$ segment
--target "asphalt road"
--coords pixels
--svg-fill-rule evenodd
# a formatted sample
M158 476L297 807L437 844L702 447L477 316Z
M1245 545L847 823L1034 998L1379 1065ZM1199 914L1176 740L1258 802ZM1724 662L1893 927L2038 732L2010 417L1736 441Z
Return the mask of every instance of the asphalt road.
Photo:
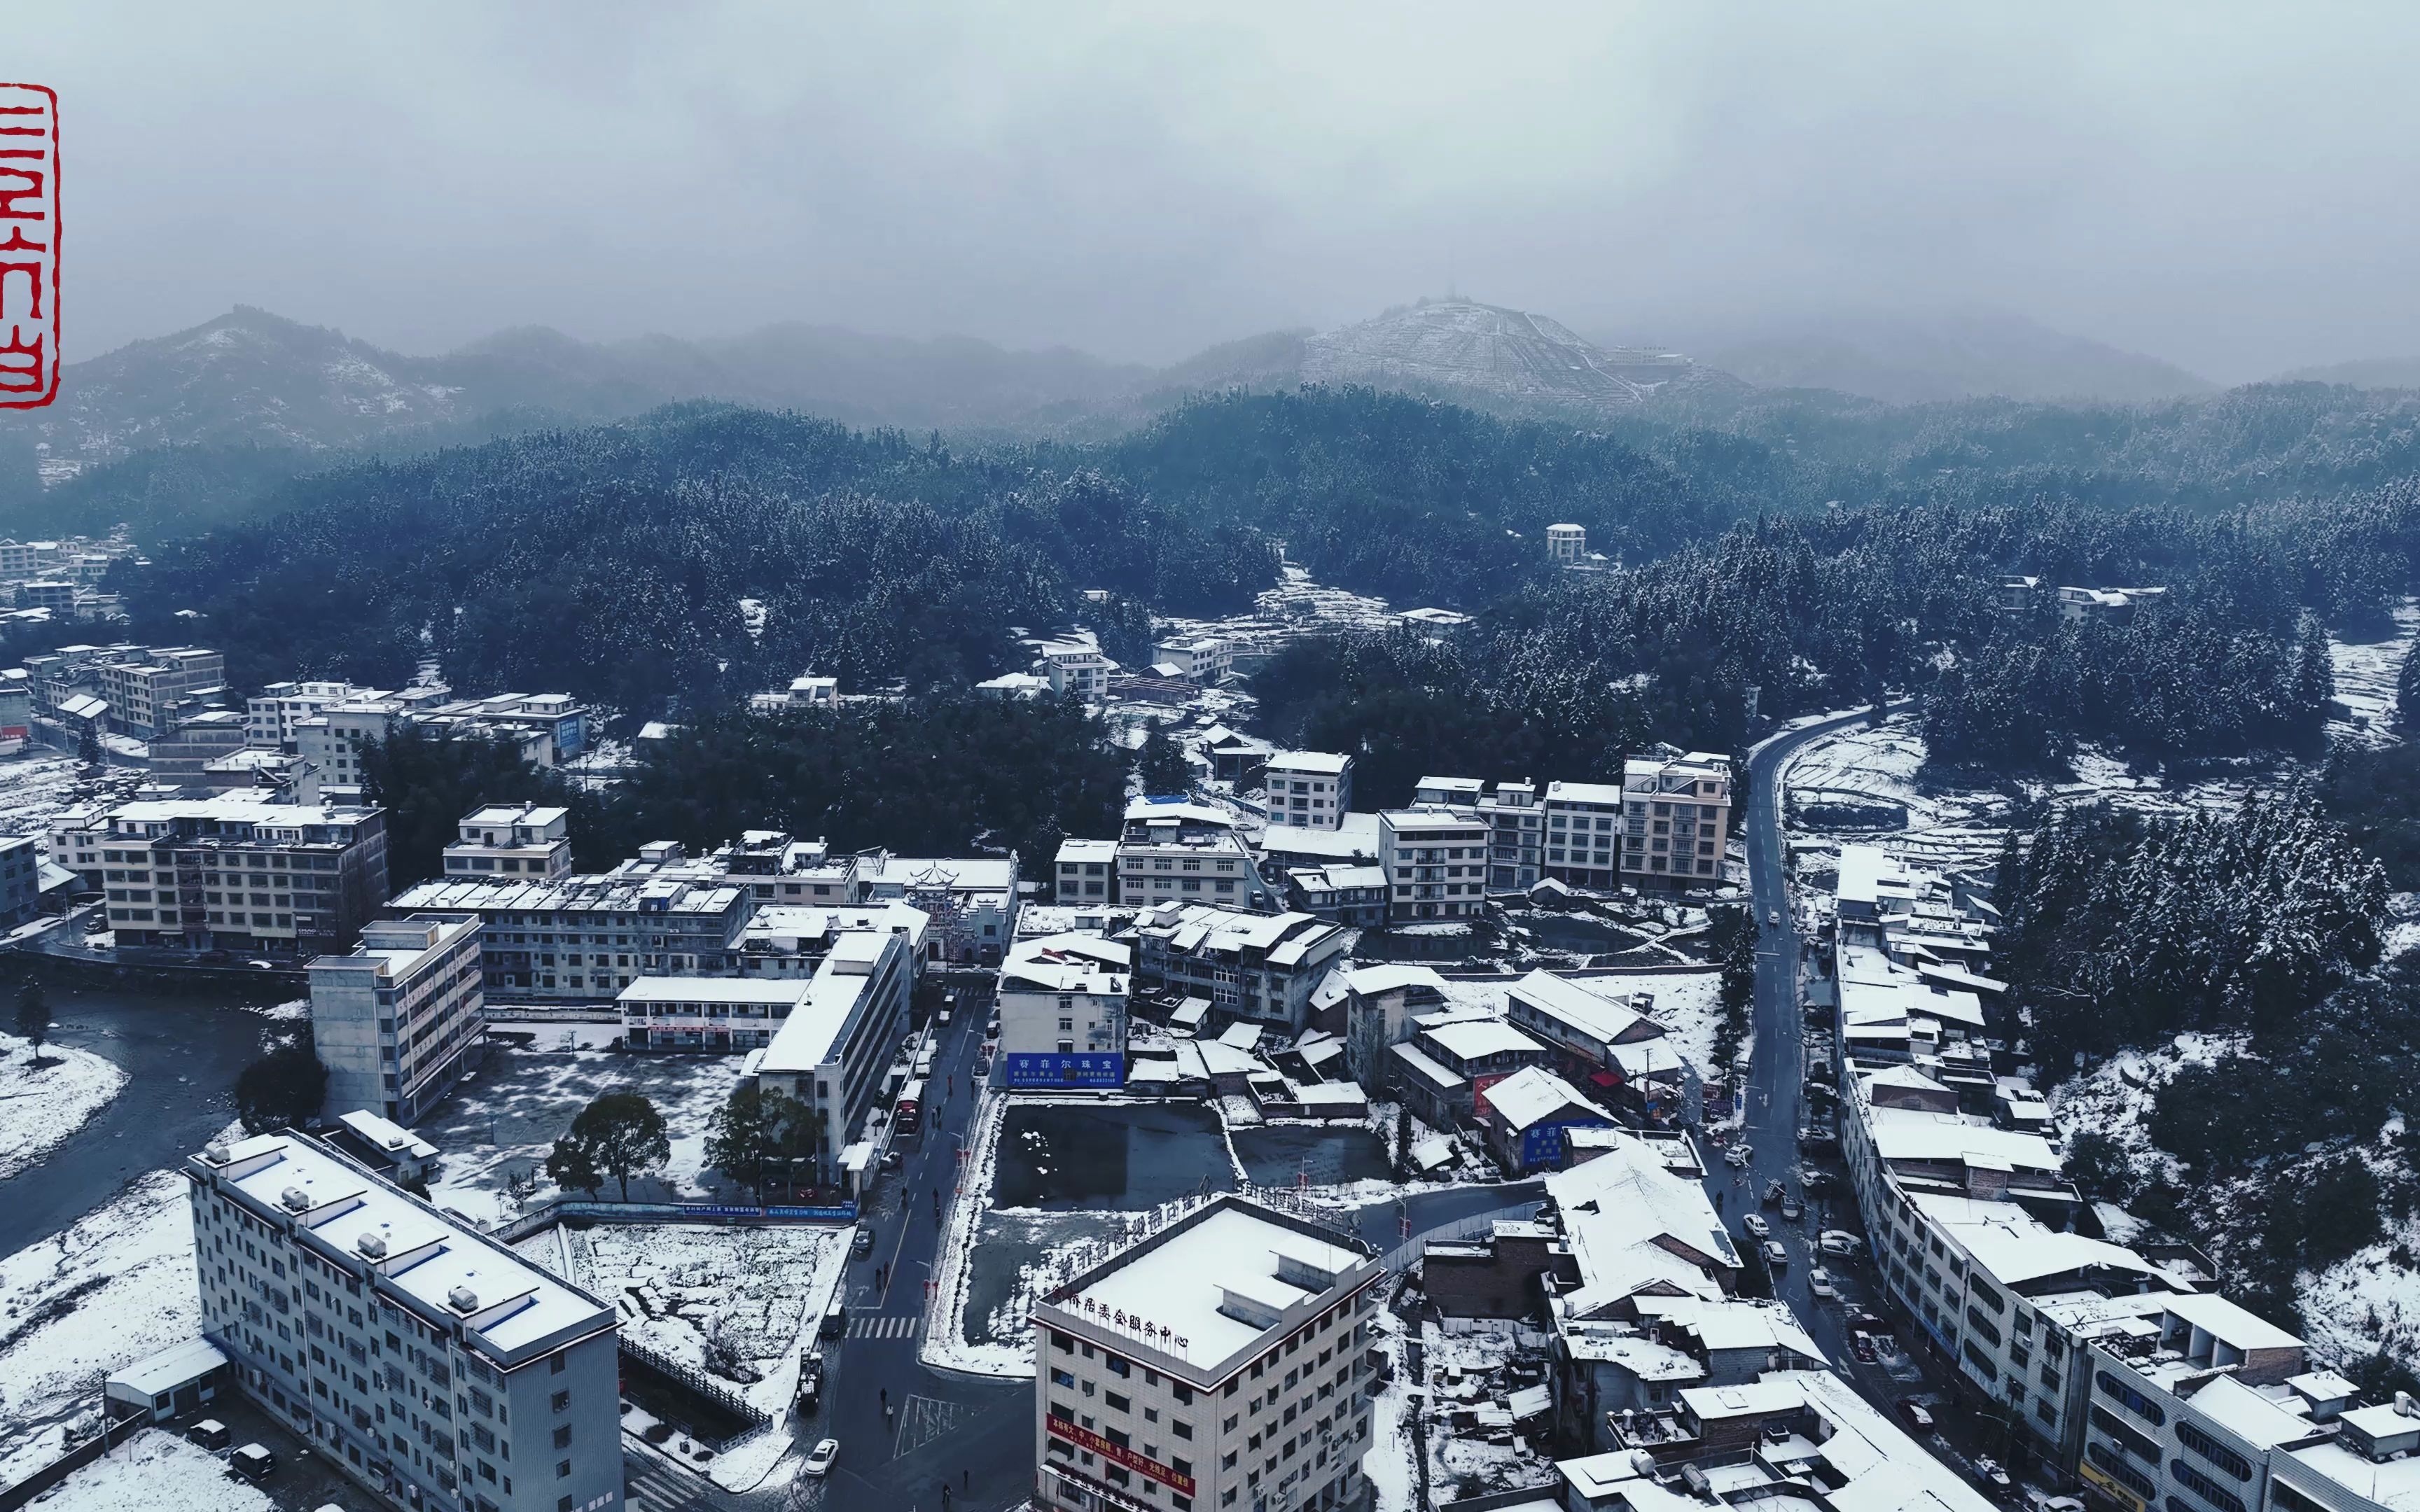
M1813 738L1865 721L1861 713L1812 726L1767 745L1750 762L1743 820L1751 896L1759 935L1756 989L1752 1011L1753 1051L1745 1086L1745 1110L1742 1136L1753 1152L1745 1172L1718 1164L1706 1180L1742 1245L1758 1243L1740 1225L1745 1211L1761 1211L1788 1257L1773 1271L1775 1291L1837 1366L1879 1403L1915 1387L1853 1360L1845 1300L1874 1302L1863 1262L1825 1261L1815 1250L1816 1238L1824 1227L1862 1234L1863 1226L1835 1162L1801 1152L1796 1135L1809 1121L1802 1085L1806 1073L1805 1023L1799 985L1805 944L1788 894L1778 775L1791 754ZM1762 1195L1776 1180L1805 1206L1800 1222L1784 1222L1778 1206L1763 1204ZM1809 1271L1820 1263L1834 1275L1844 1299L1824 1302L1809 1290ZM1810 1162L1837 1178L1818 1200L1808 1200L1802 1175Z

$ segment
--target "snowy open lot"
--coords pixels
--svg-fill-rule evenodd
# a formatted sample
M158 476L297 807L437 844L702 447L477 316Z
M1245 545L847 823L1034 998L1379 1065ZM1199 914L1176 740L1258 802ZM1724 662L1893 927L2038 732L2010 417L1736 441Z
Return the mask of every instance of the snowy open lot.
M46 1044L37 1064L24 1040L0 1032L0 1180L5 1180L32 1165L71 1135L121 1092L128 1079L124 1072L100 1055L75 1048Z
M259 1488L229 1475L219 1458L170 1432L146 1427L102 1458L72 1473L64 1482L29 1504L44 1512L271 1512L276 1504Z
M56 1455L68 1422L93 1410L96 1377L193 1336L199 1323L188 1187L180 1174L163 1170L146 1175L66 1231L0 1260L0 1483L12 1482Z
M735 1227L602 1225L583 1230L554 1228L517 1243L516 1251L582 1286L617 1307L623 1335L658 1353L719 1377L736 1393L779 1418L796 1387L799 1351L813 1343L815 1329L845 1271L852 1228L828 1226Z
M581 1109L603 1091L628 1087L645 1093L669 1125L672 1159L664 1168L631 1180L633 1201L709 1196L702 1177L706 1128L738 1081L742 1057L653 1057L592 1050L526 1051L497 1049L417 1130L442 1149L444 1164L431 1189L432 1200L483 1224L492 1224L520 1211L506 1188L507 1178L535 1172L536 1185L528 1201L543 1201L559 1195L542 1172L546 1156ZM618 1184L609 1180L603 1195L618 1196Z

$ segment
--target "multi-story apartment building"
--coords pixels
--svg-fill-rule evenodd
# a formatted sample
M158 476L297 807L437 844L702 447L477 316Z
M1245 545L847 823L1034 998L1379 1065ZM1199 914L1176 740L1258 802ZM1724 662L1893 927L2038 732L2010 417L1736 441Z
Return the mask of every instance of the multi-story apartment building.
M360 927L374 916L386 896L385 810L374 808L282 804L232 793L208 798L152 800L73 810L53 824L53 858L101 883L105 891L108 922L121 945L174 949L256 950L275 955L349 949Z
M1550 561L1562 564L1577 563L1585 559L1587 551L1587 532L1583 526L1574 523L1556 523L1546 528L1547 553Z
M1061 903L1101 903L1115 902L1118 841L1072 838L1063 841L1055 861L1054 901Z
M1420 1020L1448 1007L1448 989L1445 980L1431 966L1406 964L1379 964L1356 967L1342 979L1345 993L1345 1051L1347 1073L1375 1098L1388 1086L1388 1052L1396 1045L1411 1042L1422 1026Z
M588 711L572 695L504 693L439 703L416 716L417 722L435 733L485 737L519 736L535 764L548 767L580 756L588 749Z
M1070 1086L1110 1088L1124 1086L1133 948L1091 934L1062 933L1018 941L1002 964L996 995L1003 1079L1011 1088Z
M365 925L360 945L349 954L318 956L308 966L314 1045L330 1072L324 1107L331 1118L364 1109L407 1125L415 1122L457 1084L486 1028L477 916L424 914Z
M1415 789L1416 807L1444 807L1473 811L1491 827L1486 884L1493 892L1526 892L1545 875L1543 840L1544 820L1535 783L1526 780L1505 780L1490 785L1476 778L1425 777Z
M32 738L33 698L31 675L23 668L0 669L0 756L15 754L23 750Z
M331 705L377 695L376 690L361 687L345 681L284 681L267 685L260 693L248 698L245 718L248 744L262 749L291 749L301 723L318 717Z
M1257 872L1251 853L1234 828L1233 818L1222 810L1185 801L1143 797L1129 804L1116 849L1118 893L1116 903L1134 907L1198 902L1230 909L1266 910L1274 906L1273 893Z
M1709 887L1722 881L1731 798L1730 761L1716 753L1692 752L1674 759L1636 759L1625 763L1622 788L1621 881Z
M1543 805L1545 875L1560 881L1602 888L1617 886L1621 876L1621 847L1623 818L1621 789L1612 784L1556 781L1549 784Z
M1091 702L1106 702L1110 675L1119 670L1116 662L1101 654L1096 644L1088 640L1072 642L1046 642L1041 648L1040 665L1053 692Z
M747 889L727 884L710 872L658 874L643 861L604 874L569 875L556 880L433 880L406 889L388 905L396 913L426 911L474 913L481 918L484 981L491 1000L604 1002L644 974L738 975L742 971L739 938L752 912L753 901Z
M1282 873L1288 909L1307 913L1321 918L1354 927L1382 927L1387 920L1391 888L1385 870L1380 866L1333 864L1321 868L1291 868Z
M1331 829L1339 828L1351 801L1352 759L1349 755L1288 749L1273 754L1264 765L1268 821L1307 827Z
M489 874L554 880L569 875L572 864L566 808L527 804L481 807L458 821L458 839L444 847L443 869L448 877L478 877Z
M1473 810L1427 807L1380 812L1380 864L1390 885L1389 916L1394 920L1470 917L1483 912L1492 826Z
M155 648L126 659L105 662L97 668L99 692L111 703L111 718L123 733L147 740L173 729L180 717L198 709L215 706L225 696L225 657L221 652L196 647Z
M39 911L41 887L40 870L46 842L39 837L0 837L0 926L11 928L30 920Z
M1303 914L1246 914L1212 906L1181 903L1163 905L1138 921L1138 974L1146 985L1209 998L1215 1012L1298 1031L1307 1022L1311 995L1331 966L1342 956L1351 936L1347 930Z
M782 1024L755 1067L759 1085L779 1089L809 1107L821 1131L810 1165L817 1184L831 1184L864 1168L843 1159L880 1092L893 1053L906 1030L915 968L905 940L898 934L860 932L839 937L809 983L808 995Z
M289 1132L211 1145L187 1160L203 1334L229 1358L234 1384L343 1474L407 1512L613 1512L624 1498L615 1310L311 1138Z
M1035 1338L1037 1504L1071 1512L1318 1512L1357 1504L1366 1491L1360 1459L1371 1447L1371 1408L1363 1386L1383 1266L1359 1240L1237 1196L1223 1195L1045 1293L1031 1311Z
M230 709L210 709L184 716L170 731L160 733L150 740L147 751L149 771L162 786L202 786L209 764L246 748L244 717Z

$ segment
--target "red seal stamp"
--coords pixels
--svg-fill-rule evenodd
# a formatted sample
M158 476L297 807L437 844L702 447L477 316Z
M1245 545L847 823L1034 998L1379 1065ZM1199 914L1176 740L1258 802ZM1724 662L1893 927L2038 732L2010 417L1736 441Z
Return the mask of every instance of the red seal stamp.
M60 370L60 227L58 117L55 92L43 85L0 83L0 409L30 409L49 405L57 397Z

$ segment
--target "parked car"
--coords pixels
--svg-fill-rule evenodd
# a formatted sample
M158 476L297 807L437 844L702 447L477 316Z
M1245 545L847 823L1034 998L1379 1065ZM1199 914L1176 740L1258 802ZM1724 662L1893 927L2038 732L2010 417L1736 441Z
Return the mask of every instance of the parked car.
M1923 1403L1913 1397L1900 1398L1898 1405L1902 1416L1912 1428L1920 1433L1930 1433L1937 1427L1934 1417Z
M1861 1329L1852 1334L1852 1350L1855 1359L1861 1363L1873 1364L1877 1362L1878 1353L1871 1335Z
M802 1470L807 1475L821 1477L828 1474L836 1458L839 1445L837 1439L829 1437L818 1441L803 1463Z
M231 1431L224 1423L214 1419L204 1419L188 1429L186 1437L193 1443L205 1449L214 1451L225 1449L231 1442Z
M1861 1246L1858 1236L1843 1230L1824 1230L1819 1240L1819 1246L1825 1255L1842 1257L1854 1257L1859 1254Z
M1776 1241L1766 1241L1762 1246L1764 1257L1769 1264L1776 1267L1786 1266L1788 1262L1787 1250Z
M1771 1238L1771 1225L1761 1213L1750 1212L1745 1215L1743 1221L1745 1231L1760 1241Z
M1828 1270L1818 1265L1808 1272L1808 1286L1813 1295L1822 1299L1837 1299L1839 1294Z
M874 1246L874 1232L869 1225L860 1225L856 1229L852 1244L854 1254L861 1257L870 1254Z
M1752 1154L1752 1148L1745 1143L1731 1147L1726 1152L1724 1158L1729 1165L1736 1168L1743 1168L1748 1164Z
M1796 1222L1803 1214L1804 1209L1795 1197L1785 1196L1781 1200L1779 1206L1781 1215L1785 1221Z
M235 1472L256 1482L265 1480L276 1468L276 1458L262 1444L255 1441L234 1450L229 1458L229 1464Z
M1976 1472L1993 1496L2003 1497L2014 1494L2014 1483L2004 1468L1991 1458L1978 1457L1974 1462Z
M1763 1199L1767 1204L1778 1203L1786 1197L1786 1191L1778 1178L1769 1181Z

